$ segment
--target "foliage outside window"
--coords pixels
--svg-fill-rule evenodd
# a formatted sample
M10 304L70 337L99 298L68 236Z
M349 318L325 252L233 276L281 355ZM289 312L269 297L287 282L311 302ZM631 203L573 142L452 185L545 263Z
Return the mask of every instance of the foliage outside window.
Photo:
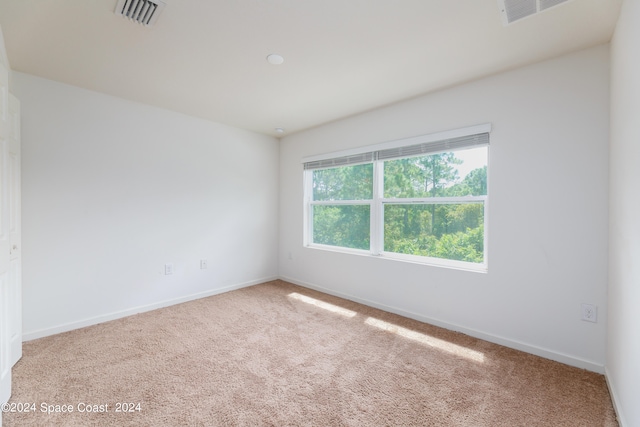
M313 243L366 250L370 249L370 224L371 202L373 195L373 163L351 166L317 170L313 172L313 202L324 202L320 204L313 204L312 208L313 226Z
M486 269L486 230L488 139L488 133L460 138L372 152L353 157L344 157L305 163L306 241L309 246L364 252L394 258L476 269Z

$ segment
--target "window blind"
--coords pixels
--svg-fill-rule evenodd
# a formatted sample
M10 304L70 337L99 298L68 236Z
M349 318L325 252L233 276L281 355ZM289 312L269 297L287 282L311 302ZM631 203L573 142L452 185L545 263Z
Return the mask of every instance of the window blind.
M304 164L304 170L320 169L373 162L375 160L385 160L397 158L402 158L441 152L445 152L489 144L489 132L475 134L409 145L345 156L306 162Z
M377 158L381 160L408 157L433 153L450 151L477 146L488 145L489 141L489 133L484 133L459 137L419 144L383 150L377 152Z
M368 152L360 154L333 158L328 159L309 162L304 163L304 170L313 169L319 169L351 165L366 163L369 163L373 161L375 152Z

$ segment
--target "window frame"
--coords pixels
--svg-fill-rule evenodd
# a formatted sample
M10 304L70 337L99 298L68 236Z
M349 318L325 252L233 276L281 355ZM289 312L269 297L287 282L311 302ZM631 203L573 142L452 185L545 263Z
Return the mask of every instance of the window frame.
M316 156L303 159L305 167L303 173L304 209L304 221L303 245L308 248L378 257L388 259L470 271L488 272L488 265L489 171L490 146L488 138L486 143L450 149L435 150L425 153L380 159L374 154L369 161L367 155L383 150L401 149L421 144L434 144L454 138L491 133L491 124L485 124L459 129L404 139ZM483 240L483 263L477 263L441 258L384 251L384 210L386 205L404 205L465 204L467 203L482 203L484 225ZM453 152L480 147L487 147L487 194L478 196L398 198L384 198L384 165L386 161L422 156L426 156L446 152ZM322 244L313 242L313 207L318 205L332 206L341 205L369 205L370 213L370 232L369 236L370 246L368 250ZM373 163L373 175L372 180L373 190L371 199L317 201L313 201L313 174L314 170L342 167ZM337 160L352 157L356 161L343 165ZM323 162L321 167L306 168L306 164Z

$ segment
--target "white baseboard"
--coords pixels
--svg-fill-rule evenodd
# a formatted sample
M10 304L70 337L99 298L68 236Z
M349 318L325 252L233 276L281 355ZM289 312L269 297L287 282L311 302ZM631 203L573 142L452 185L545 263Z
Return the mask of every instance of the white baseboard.
M463 333L470 336L542 357L548 359L601 374L605 373L604 365L577 357L565 354L515 340L491 334L432 318L391 306L335 291L310 283L293 278L284 276L279 276L282 280L308 288L356 302L409 318L450 330Z
M52 327L23 333L23 340L24 342L81 328L133 315L198 299L231 291L278 279L276 276L259 279L215 289L188 295L143 306L134 307L129 309L89 318Z
M373 301L338 292L307 282L284 276L273 276L206 291L156 303L98 316L43 329L23 333L23 341L28 341L89 326L108 321L173 305L235 290L274 280L279 278L298 285L359 303L447 329L459 332L487 341L587 370L605 375L605 367L597 363L515 340L487 333L422 315ZM612 387L610 388L615 405L616 402ZM616 411L621 414L617 406Z
M605 377L607 386L609 390L613 405L616 415L619 427L624 427L628 426L625 419L616 390L615 385L606 367L605 368Z

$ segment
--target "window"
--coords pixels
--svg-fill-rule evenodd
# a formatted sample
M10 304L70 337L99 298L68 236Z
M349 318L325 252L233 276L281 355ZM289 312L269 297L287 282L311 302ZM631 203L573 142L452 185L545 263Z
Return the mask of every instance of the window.
M363 152L329 156L305 161L305 244L311 247L354 252L454 267L486 270L487 206L488 202L487 181L489 126L485 125L452 132L426 136L364 148Z

